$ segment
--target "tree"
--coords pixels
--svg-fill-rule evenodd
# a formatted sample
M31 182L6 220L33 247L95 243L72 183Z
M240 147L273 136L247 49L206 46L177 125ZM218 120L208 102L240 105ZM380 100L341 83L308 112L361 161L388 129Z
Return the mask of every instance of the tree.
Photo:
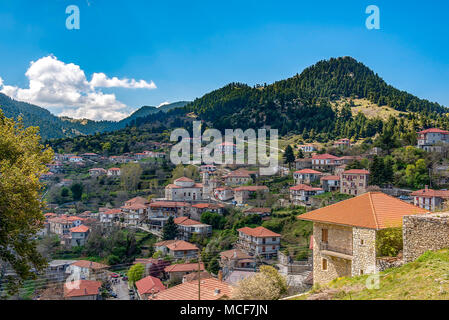
M46 265L46 259L38 252L35 237L36 233L44 227L44 218L42 211L44 204L41 200L40 193L43 187L38 178L48 171L46 164L50 163L53 157L53 151L40 143L40 138L37 127L25 128L20 118L17 122L4 116L0 110L0 240L0 264L13 269L18 277L8 277L6 281L8 293L12 294L16 292L23 280L36 278L35 274L32 270L42 271Z
M270 266L260 266L260 272L252 276L238 282L234 297L233 298L237 300L277 300L283 296L287 291L288 288L286 280L282 275L280 275L276 269Z
M125 191L130 192L137 190L138 185L143 171L139 163L131 163L127 164L121 168L121 179L122 187L123 185Z
M402 227L392 227L379 230L376 237L376 250L377 256L381 256L396 257L403 248L403 232Z
M78 201L81 200L83 192L83 185L80 183L76 183L72 185L70 189L71 189L72 195L74 201Z
M128 275L128 280L133 286L137 281L141 280L144 274L145 270L145 266L142 264L141 263L137 263L130 268L127 275Z
M285 162L289 165L290 168L291 164L295 162L295 158L292 147L289 145L288 145L285 150L284 157Z
M174 221L173 215L172 217L171 215L165 224L162 231L162 239L165 240L171 240L175 239L178 235L178 228Z
M304 158L304 154L301 148L300 150L299 148L297 156L299 159L303 159Z
M211 225L214 229L223 229L226 222L226 219L221 215L217 213L213 212L204 212L201 216L200 221L203 223Z

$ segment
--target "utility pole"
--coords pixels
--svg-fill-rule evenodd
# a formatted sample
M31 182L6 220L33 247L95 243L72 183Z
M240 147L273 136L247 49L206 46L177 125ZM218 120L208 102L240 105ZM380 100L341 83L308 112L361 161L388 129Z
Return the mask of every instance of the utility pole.
M201 300L201 254L199 250L198 251L198 300Z

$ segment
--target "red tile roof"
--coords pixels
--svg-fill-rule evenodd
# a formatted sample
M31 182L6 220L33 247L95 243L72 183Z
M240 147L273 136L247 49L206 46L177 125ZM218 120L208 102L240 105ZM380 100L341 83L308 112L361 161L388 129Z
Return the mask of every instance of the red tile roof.
M155 295L154 297L150 296L148 300L198 300L198 281L186 282L163 291ZM219 280L214 278L200 280L200 300L217 300L225 296L232 298L232 287L228 284Z
M179 178L173 181L176 182L193 182L195 181L191 179L186 177L183 177Z
M199 225L204 225L204 224L198 221L192 220L194 219L190 219L187 217L178 217L174 219L175 224L177 224L186 226Z
M120 214L122 212L121 209L112 209L108 210L102 213L107 214L109 215L110 214Z
M305 169L297 171L296 170L295 174L315 174L320 175L318 174L322 174L324 173L315 170L309 169Z
M422 189L417 191L416 191L411 194L413 196L426 197L430 197L449 198L449 191L445 190L440 190L426 189Z
M425 210L380 192L369 192L359 196L335 204L302 214L298 218L304 220L326 223L343 225L373 229L377 230L401 225L403 215L424 214L429 212Z
M335 156L330 154L317 154L312 157L312 159L317 159L321 160L328 159L337 159L339 158Z
M267 190L268 192L269 188L266 186L244 186L236 188L235 187L234 191L258 191Z
M449 131L444 130L437 128L431 128L418 132L418 134L435 133L445 134L449 134Z
M327 175L329 176L325 176L320 179L322 180L340 180L340 177L339 176L331 175Z
M79 225L81 226L75 227L70 229L70 232L79 233L84 233L89 231L90 229L90 228L84 225Z
M86 268L98 270L103 269L109 268L109 266L104 264L99 263L85 260L79 260L71 264L73 266L77 266L82 268Z
M135 283L137 289L140 295L146 294L157 293L166 289L164 285L162 284L161 280L155 277L151 276L148 276L140 280Z
M174 207L186 207L190 206L190 204L186 202L165 201L164 201L158 201L150 203L150 207L152 208L167 207L173 208Z
M217 208L224 208L224 205L222 204L203 203L200 203L192 205L192 207L201 209L210 208L216 209Z
M369 174L371 173L367 170L363 169L350 169L352 170L347 170L342 173L344 174Z
M237 231L240 232L244 233L244 234L256 237L281 237L281 235L261 226L254 228L246 227L238 229Z
M183 240L178 240L174 242L167 245L166 246L169 250L174 251L182 251L195 250L199 250L198 247L193 244L190 243Z
M255 208L248 209L243 212L247 213L251 213L253 212L256 213L271 213L271 208L265 208L253 207Z
M189 263L187 264L176 264L165 267L164 270L166 273L177 272L187 272L198 271L198 263ZM204 264L202 263L200 263L200 271L204 271Z
M300 184L292 187L290 187L290 190L294 191L298 191L302 190L307 191L321 191L324 189L316 187L312 187L308 185L304 184Z
M67 281L64 286L64 298L78 297L92 295L98 295L99 293L99 288L100 288L102 284L100 281L82 280L79 280L71 282L67 283Z

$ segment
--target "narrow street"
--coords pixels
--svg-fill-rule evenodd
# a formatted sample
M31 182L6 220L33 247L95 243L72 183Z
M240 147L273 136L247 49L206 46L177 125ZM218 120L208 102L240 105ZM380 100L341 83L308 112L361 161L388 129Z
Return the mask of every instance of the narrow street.
M112 284L112 290L117 294L117 298L113 299L116 300L130 300L128 288L128 282L121 279L120 280L117 284Z

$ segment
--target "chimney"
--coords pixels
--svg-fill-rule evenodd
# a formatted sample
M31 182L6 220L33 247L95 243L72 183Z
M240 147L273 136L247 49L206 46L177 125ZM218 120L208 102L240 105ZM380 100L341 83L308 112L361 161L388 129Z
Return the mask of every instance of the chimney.
M425 185L425 192L429 191L428 190L428 185Z
M220 292L220 289L216 288L214 291L214 294L215 296L220 294L221 290Z
M223 280L223 274L222 270L219 270L218 275L218 279L221 283Z

